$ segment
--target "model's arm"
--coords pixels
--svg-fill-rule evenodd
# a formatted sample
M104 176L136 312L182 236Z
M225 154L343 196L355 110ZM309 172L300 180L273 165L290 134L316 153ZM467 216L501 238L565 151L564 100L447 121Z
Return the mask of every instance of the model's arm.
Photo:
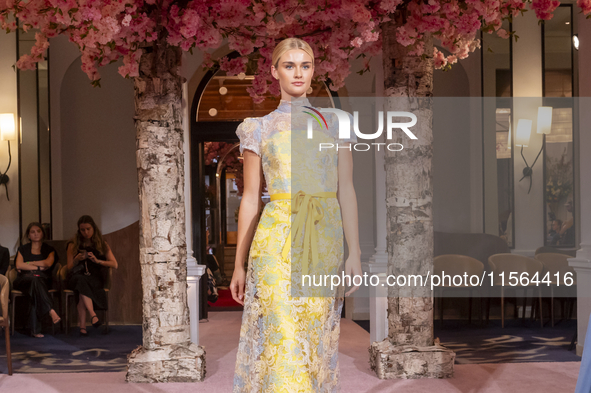
M243 154L244 158L243 163L244 188L239 210L237 237L237 244L235 264L235 269L240 269L244 270L244 263L251 245L255 230L260 210L260 201L262 186L262 164L261 159L257 154L252 151L245 149Z
M356 195L353 184L353 160L351 151L343 148L338 150L338 187L337 196L341 209L343 228L349 251L349 255L345 264L345 274L356 275L362 275L360 258L361 254L359 242L358 223L358 208ZM347 296L357 290L360 287L354 287L345 294Z

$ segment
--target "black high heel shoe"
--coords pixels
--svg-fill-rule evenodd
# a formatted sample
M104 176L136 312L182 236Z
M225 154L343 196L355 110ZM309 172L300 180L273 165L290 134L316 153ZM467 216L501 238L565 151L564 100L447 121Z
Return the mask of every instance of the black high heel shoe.
M94 318L98 319L97 320L97 322L91 324L96 328L101 327L102 323L96 315L95 314L92 318L91 316L91 323Z
M89 335L85 328L80 328L80 336L85 337Z

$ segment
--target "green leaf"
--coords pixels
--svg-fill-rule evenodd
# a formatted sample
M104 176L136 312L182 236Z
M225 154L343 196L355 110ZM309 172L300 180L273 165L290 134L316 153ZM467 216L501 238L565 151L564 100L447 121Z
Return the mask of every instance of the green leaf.
M515 34L514 36L515 38L515 42L517 42L517 41L519 37L519 36Z

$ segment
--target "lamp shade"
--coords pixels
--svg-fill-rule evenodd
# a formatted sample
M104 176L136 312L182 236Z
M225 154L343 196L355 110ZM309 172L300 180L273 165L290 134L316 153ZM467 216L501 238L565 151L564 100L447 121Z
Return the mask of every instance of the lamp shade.
M552 107L543 106L538 108L537 129L537 134L551 134L552 118Z
M16 140L16 133L15 118L14 114L10 113L4 113L0 115L0 139L4 141Z
M524 119L519 119L516 132L515 139L515 145L517 146L528 147L530 137L531 133L532 124L532 120Z

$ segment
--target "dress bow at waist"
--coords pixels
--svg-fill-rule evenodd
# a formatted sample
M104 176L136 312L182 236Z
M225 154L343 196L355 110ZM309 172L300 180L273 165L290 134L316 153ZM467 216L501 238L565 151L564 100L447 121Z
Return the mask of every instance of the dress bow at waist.
M282 199L292 199L291 209L292 213L296 213L296 215L282 251L282 255L286 260L290 251L292 239L295 240L304 230L304 249L302 269L302 274L308 274L308 261L309 251L311 248L313 265L318 267L318 237L315 226L324 216L324 210L319 198L336 198L336 192L321 192L310 194L300 190L292 197L291 193L279 193L271 195L271 201Z

